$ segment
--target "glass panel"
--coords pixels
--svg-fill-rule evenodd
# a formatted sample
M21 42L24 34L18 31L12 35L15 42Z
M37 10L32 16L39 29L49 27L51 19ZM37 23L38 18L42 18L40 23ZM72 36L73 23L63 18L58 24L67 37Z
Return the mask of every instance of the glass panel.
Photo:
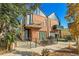
M31 13L29 20L29 24L32 24L32 15Z
M29 25L32 24L32 14L28 14L27 17L27 23L25 24Z
M29 34L28 30L25 30L25 40L28 40L29 38Z
M27 15L27 25L29 25L30 15Z

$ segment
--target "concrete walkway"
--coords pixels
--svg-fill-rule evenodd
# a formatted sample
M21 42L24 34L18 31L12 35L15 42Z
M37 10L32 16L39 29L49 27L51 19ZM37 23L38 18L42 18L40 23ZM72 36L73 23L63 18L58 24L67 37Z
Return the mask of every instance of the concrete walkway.
M32 55L32 52L35 52L35 53L41 54L41 52L43 49L47 48L47 49L52 49L52 51L59 50L68 46L69 43L68 42L59 42L58 44L52 44L52 45L48 45L48 46L39 46L35 48L27 48L26 44L21 42L21 43L19 42L20 43L18 46L18 47L15 48L15 52L14 53L6 53L6 54L4 54L2 56L31 56ZM75 44L75 42L71 42L71 44ZM22 44L20 45L20 44Z

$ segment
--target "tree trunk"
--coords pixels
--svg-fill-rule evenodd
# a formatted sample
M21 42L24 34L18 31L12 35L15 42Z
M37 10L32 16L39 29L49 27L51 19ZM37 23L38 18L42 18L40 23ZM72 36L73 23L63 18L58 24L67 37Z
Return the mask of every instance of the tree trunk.
M79 36L77 39L77 52L79 55Z
M10 44L7 44L7 51L10 51Z
M7 43L7 51L11 51L13 48L13 43L9 43L8 45Z

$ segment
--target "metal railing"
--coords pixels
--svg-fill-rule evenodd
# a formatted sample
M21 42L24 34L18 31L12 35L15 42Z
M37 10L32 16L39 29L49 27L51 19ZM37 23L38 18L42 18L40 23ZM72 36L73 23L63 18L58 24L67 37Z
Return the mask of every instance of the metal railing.
M53 42L55 41L53 39L49 39L41 41L38 41L40 40L36 38L32 39L35 41L28 40L26 41L22 41L23 43L18 44L23 47L30 48L35 48L40 46L44 46L51 45L57 43L57 41ZM20 40L20 42L21 42L21 41ZM19 42L18 41L18 43L19 43Z
M36 40L34 41L26 41L27 48L35 48L39 46L39 44L37 40L39 39L36 38L32 40Z

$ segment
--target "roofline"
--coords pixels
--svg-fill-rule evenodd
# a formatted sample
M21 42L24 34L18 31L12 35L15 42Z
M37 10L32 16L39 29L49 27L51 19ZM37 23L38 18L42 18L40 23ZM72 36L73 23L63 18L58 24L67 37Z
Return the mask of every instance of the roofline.
M42 10L38 7L37 7L34 11L38 8L39 8L39 9L42 13L46 16L43 12L44 11L41 11Z
M47 17L51 15L54 13L56 17L57 17L59 24L60 25L61 24L59 20L59 18L56 14L56 12L55 14L54 12L50 14L50 15L46 16L43 12L44 11L41 11L41 10L38 6L35 10L38 8L39 8L39 9L47 18L49 18Z
M57 17L59 24L60 26L61 24L59 18L56 14L55 12L55 16Z

